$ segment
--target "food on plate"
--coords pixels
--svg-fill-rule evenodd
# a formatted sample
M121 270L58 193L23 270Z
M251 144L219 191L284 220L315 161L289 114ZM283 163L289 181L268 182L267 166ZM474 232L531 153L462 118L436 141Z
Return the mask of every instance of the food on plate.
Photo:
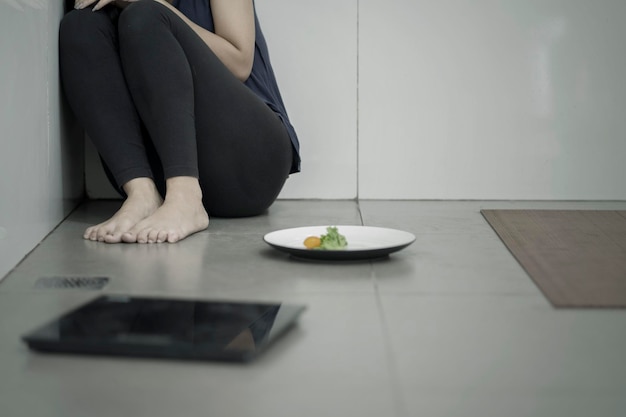
M304 241L304 246L308 249L312 249L320 247L321 243L321 241L320 237L316 236L308 236Z
M303 243L307 249L328 250L339 250L344 249L347 245L347 241L345 237L339 233L337 227L330 226L326 228L327 233L320 236L310 236L305 239Z

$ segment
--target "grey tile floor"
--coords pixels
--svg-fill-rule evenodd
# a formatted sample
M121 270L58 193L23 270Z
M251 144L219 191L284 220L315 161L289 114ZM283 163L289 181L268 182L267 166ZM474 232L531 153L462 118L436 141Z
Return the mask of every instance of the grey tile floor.
M279 201L264 216L238 220L212 219L209 229L175 245L109 245L81 240L82 229L111 215L119 203L96 201L83 204L0 283L0 416L80 416L307 416L558 417L616 417L626 415L626 310L554 310L480 215L480 208L527 208L626 209L626 202L565 203L561 202ZM309 306L296 327L255 362L244 365L218 363L34 354L20 341L20 335L53 316L102 293L296 302ZM300 261L267 246L261 239L266 232L283 228L322 224L360 224L404 229L417 235L416 243L386 259L366 262L330 263ZM108 276L111 282L101 291L34 288L38 278L50 276Z

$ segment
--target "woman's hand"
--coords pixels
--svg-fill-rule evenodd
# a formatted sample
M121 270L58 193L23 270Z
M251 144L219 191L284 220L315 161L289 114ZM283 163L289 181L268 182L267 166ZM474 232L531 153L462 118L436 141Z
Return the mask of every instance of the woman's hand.
M109 4L114 3L118 7L123 8L127 6L130 2L139 1L137 0L75 0L75 9L82 9L96 3L92 10L96 11L100 9Z

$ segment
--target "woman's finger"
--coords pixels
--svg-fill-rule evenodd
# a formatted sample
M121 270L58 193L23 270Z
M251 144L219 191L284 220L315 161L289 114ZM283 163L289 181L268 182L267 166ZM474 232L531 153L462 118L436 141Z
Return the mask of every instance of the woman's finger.
M92 11L96 11L109 4L113 2L115 0L100 0L95 6Z
M98 0L75 0L75 9L82 9L96 2Z
M109 4L114 2L114 0L101 0L94 6L93 11L96 11Z
M75 3L75 8L78 9L82 9L87 7L95 3L96 3L92 10L96 11L113 2L115 0L76 0Z

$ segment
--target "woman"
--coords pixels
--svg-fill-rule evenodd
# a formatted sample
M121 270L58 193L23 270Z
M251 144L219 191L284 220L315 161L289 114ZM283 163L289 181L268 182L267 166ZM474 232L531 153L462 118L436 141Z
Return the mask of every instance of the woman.
M274 202L289 174L299 171L298 139L285 110L269 59L267 47L255 13L253 0L76 0L74 9L63 18L60 30L60 60L63 86L70 105L99 152L109 179L125 198L121 208L108 221L85 229L84 239L104 242L173 243L208 227L209 216L241 217L261 214Z

